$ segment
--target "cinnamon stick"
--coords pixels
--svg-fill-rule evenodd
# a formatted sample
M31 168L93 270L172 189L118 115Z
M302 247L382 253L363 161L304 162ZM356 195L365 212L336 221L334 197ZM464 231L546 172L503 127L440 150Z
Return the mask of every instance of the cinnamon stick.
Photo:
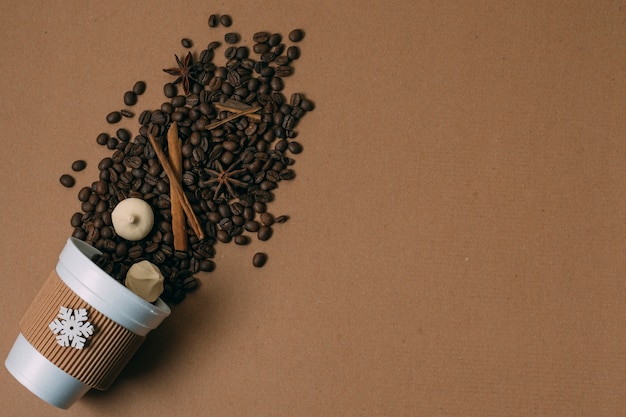
M170 180L170 184L174 192L171 199L178 199L188 220L190 226L198 238L198 239L202 240L205 236L201 226L187 198L182 189L181 184L176 181L176 176L165 154L153 135L149 133L149 140L162 167Z
M238 112L245 110L248 110L252 108L250 105L233 100L227 100L223 103L214 103L214 107L219 111ZM259 122L261 121L261 115L252 113L246 115L247 118L254 121Z
M254 107L247 110L245 110L237 112L230 116L226 117L226 118L208 125L205 127L207 130L211 130L224 124L228 122L243 116L254 113L259 110L260 110L261 107Z
M186 220L184 211L178 198L173 198L171 201L172 231L174 239L174 246L175 250L186 250L188 246L188 242L186 228ZM178 133L177 123L174 121L171 125L167 133L168 151L169 161L176 177L175 182L182 185L182 145ZM172 197L175 193L173 186L174 179L170 178L170 194Z

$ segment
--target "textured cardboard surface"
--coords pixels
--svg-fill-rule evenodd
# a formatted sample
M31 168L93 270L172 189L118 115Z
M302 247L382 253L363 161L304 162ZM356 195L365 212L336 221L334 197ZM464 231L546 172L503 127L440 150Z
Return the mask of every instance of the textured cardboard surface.
M209 30L206 18L212 13L230 13L236 30L248 41L257 29L283 33L300 26L306 30L301 57L286 90L305 92L318 106L298 127L304 150L295 166L298 177L280 187L271 211L292 216L269 240L244 247L217 245L217 267L149 338L109 391L90 393L66 413L38 401L1 367L2 415L133 416L185 415L190 416L623 416L626 411L625 261L626 151L624 107L626 94L626 12L619 1L526 2L334 1L197 2L38 2L30 0L4 7L0 19L0 174L0 271L0 356L5 357L18 333L17 323L48 274L71 231L68 220L78 208L77 190L95 179L97 162L109 152L94 143L100 131L114 132L103 116L122 105L122 95L139 78L149 83L136 108L157 108L163 100L161 87L183 36L192 38L198 49L224 35L224 29ZM60 186L57 178L79 157L91 163L71 191ZM261 248L271 257L262 270L251 267L251 255Z

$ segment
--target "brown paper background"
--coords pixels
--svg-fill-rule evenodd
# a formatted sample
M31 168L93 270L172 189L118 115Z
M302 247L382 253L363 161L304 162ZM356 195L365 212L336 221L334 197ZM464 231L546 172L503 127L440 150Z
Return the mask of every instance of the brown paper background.
M286 92L303 91L318 105L297 127L305 150L296 160L297 180L281 184L270 211L292 216L269 240L244 247L217 245L217 271L202 278L202 287L178 306L160 328L154 331L109 391L89 393L66 413L38 400L1 368L0 391L3 416L316 416L626 416L625 218L626 196L626 12L622 1L283 1L97 1L39 1L5 2L0 15L0 166L1 180L0 253L0 356L5 357L17 335L19 319L54 265L70 231L69 218L79 206L76 191L96 179L97 162L110 152L94 143L100 131L114 132L103 116L122 105L122 95L138 78L148 82L148 90L134 109L157 108L163 100L161 87L183 37L192 37L198 50L224 34L224 28L209 30L206 19L210 13L231 13L236 30L248 41L257 29L283 32L302 26L307 32L294 76L287 80ZM71 191L60 186L57 178L79 157L91 163ZM265 268L255 270L249 260L258 249L271 256Z

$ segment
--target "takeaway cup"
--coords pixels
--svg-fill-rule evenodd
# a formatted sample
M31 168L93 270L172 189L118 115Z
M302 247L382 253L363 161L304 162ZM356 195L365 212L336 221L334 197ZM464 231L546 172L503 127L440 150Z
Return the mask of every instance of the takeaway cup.
M91 261L93 255L101 252L79 239L69 238L59 257L59 261L32 302L20 322L20 332L5 362L6 368L20 383L43 400L59 408L67 409L92 388L103 390L108 388L136 351L150 331L156 328L170 313L169 307L160 299L150 303L136 295L103 271Z

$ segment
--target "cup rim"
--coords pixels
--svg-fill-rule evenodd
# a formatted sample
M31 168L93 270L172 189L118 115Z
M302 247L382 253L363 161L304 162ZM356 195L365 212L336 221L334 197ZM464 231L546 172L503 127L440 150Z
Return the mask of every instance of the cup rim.
M150 303L134 293L104 271L91 260L92 255L103 253L98 249L79 239L70 236L65 247L59 256L57 271L60 277L71 289L97 309L119 324L140 335L144 335L159 325L163 319L171 313L169 306L159 297L154 303ZM81 275L78 276L69 269L70 265L79 269Z

